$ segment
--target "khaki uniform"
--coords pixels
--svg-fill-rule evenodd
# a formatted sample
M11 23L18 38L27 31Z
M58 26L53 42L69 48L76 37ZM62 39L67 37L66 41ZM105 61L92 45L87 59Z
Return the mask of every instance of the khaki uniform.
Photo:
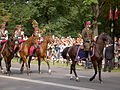
M85 27L82 32L83 43L85 48L84 50L89 51L90 49L91 43L92 45L93 37L93 31L91 30L87 30Z

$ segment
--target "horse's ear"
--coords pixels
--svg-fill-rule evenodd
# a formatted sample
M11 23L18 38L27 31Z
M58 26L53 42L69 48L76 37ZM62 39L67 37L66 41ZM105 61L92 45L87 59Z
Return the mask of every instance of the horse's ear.
M31 35L34 37L35 37L35 34Z

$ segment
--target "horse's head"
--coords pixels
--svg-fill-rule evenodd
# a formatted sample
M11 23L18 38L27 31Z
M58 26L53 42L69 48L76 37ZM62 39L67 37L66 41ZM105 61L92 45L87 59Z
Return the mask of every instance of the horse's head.
M9 38L6 43L8 45L6 46L10 48L8 49L14 50L15 42L14 38L13 37L9 37Z
M48 35L44 38L48 43L52 42L50 43L54 42L54 40L52 36L53 35Z
M37 43L39 39L39 37L37 36L31 36L31 37L27 39L28 44L33 45L37 45L39 43Z
M112 37L108 34L104 32L102 32L99 36L100 39L105 43L105 42L109 43L113 43L113 41Z

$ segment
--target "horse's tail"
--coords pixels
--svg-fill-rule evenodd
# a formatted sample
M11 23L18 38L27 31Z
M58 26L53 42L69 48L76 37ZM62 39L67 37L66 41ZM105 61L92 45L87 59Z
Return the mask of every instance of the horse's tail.
M69 47L66 47L62 52L62 56L65 60L66 59L68 58L67 53L68 53Z
M67 67L69 62L70 62L70 58L68 54L68 51L70 47L66 47L62 52L62 57L67 60L66 64L67 62Z

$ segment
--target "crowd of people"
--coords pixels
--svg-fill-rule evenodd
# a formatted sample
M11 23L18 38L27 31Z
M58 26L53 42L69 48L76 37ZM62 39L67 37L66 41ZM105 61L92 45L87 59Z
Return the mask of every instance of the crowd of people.
M65 37L57 37L53 35L54 43L48 45L48 58L51 62L55 62L66 63L66 60L62 58L61 54L64 48L75 45L79 45L82 47L80 48L85 48L86 51L88 51L88 57L89 55L89 50L93 42L95 42L97 38L98 37L93 35L93 31L90 29L91 25L91 22L89 21L88 20L85 24L85 28L83 30L81 34L78 34L78 38L72 38L71 36ZM114 55L115 57L113 61L114 61L114 66L117 70L118 67L120 67L120 38L115 38L114 51ZM17 44L20 43L25 42L23 41L27 40L27 36L24 35L24 31L22 29L22 25L18 25L17 24L16 29L14 33L14 36ZM9 32L5 29L6 27L5 25L1 25L0 34L0 48L5 42L7 42L5 41L9 39ZM39 45L43 40L41 33L39 31L41 30L37 27L39 26L33 25L34 27L33 26L34 30L34 33L31 35L40 37L39 41ZM44 28L44 32L46 31ZM106 49L107 51L107 46ZM107 61L106 63L108 63Z

